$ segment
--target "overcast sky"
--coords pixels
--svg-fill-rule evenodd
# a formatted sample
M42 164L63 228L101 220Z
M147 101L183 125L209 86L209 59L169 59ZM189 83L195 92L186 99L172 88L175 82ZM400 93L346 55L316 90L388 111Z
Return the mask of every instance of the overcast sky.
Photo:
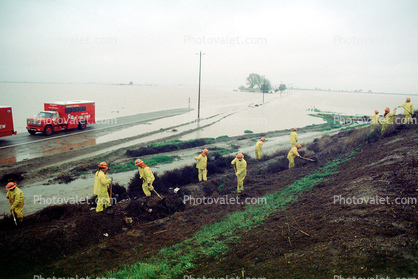
M0 5L0 81L125 83L144 84L182 84L193 85L198 83L199 55L195 54L202 50L202 85L217 85L235 88L244 84L249 73L264 75L274 84L287 83L296 87L351 90L360 89L378 92L415 93L418 86L417 68L418 46L418 1L386 0L338 1L334 0L310 1L249 1L245 0L235 1L223 0L219 1L121 0L116 1L98 0L1 0Z

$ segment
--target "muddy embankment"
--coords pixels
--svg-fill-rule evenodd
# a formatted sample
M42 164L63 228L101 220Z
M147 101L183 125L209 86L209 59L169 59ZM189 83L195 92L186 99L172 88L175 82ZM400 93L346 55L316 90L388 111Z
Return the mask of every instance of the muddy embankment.
M343 131L335 135L316 139L301 150L301 156L318 158L315 163L297 159L295 169L287 169L287 150L275 152L258 161L247 155L248 170L243 197L256 198L279 191L301 178L314 173L335 159L353 151L357 152L355 157L341 165L337 171L312 189L301 194L298 199L285 208L269 216L263 224L248 231L230 231L239 240L227 242L230 251L213 257L196 259L186 274L211 276L240 275L244 268L247 275L254 277L276 278L280 276L321 278L335 274L357 275L366 274L392 275L399 274L411 275L417 272L418 227L414 207L410 205L360 205L333 202L333 197L370 197L374 195L387 196L394 201L398 197L417 197L417 149L418 131L416 125L402 125L395 127L385 136L369 132L369 128ZM73 276L102 275L109 271L137 261L145 261L159 252L161 248L173 245L191 237L206 225L218 222L228 214L246 210L247 204L207 204L195 205L184 202L184 195L196 197L227 197L236 196L236 180L229 164L233 157L213 152L209 158L209 181L197 183L197 171L192 165L170 171L156 177L155 188L163 197L154 196L148 200L142 196L138 175L134 176L126 188L116 184L113 193L118 200L114 215L98 214L90 210L95 201L80 205L63 205L46 208L38 213L25 217L25 223L16 229L11 218L5 218L0 224L1 250L2 258L10 259L1 263L2 278L31 278L35 275L50 276ZM247 135L235 140L246 140L260 135ZM136 157L141 148L129 148ZM131 161L133 157L125 150L123 155ZM181 189L177 194L172 190L177 187Z

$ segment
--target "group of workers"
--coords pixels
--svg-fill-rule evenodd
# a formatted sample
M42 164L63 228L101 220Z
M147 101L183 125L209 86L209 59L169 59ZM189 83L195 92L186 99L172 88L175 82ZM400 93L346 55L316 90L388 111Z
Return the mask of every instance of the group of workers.
M102 162L98 165L99 169L95 174L94 193L97 197L96 213L103 212L104 209L109 208L108 213L111 212L111 203L108 191L113 179L107 177L108 166L106 162ZM23 192L17 186L16 182L9 182L6 187L7 192L6 197L9 201L11 214L19 222L23 221L22 211L25 202ZM142 181L142 188L146 197L151 196L151 192L155 191L153 185L155 178L151 170L141 159L136 159L135 164L138 168L140 178ZM244 154L239 152L231 163L234 169L237 180L237 193L241 193L245 190L243 183L246 176L247 168L247 163L244 158ZM379 111L375 110L375 114L370 117L371 121L371 131L378 130L381 124L381 134L384 134L387 130L388 125L393 124L397 108L391 113L389 108L386 108L382 120L379 115ZM298 142L297 128L293 128L290 137L291 148L288 154L287 158L289 162L289 169L295 166L295 157L301 157L298 151L302 146ZM196 166L198 170L198 181L207 181L207 157L208 149L204 149L200 155L193 158L197 161ZM405 104L398 106L404 108L404 124L411 122L414 111L410 98L407 98ZM256 143L255 150L255 159L261 159L262 155L262 147L266 139L263 137Z
M379 130L379 129L381 125L381 134L384 135L387 131L388 125L390 125L394 123L394 117L396 113L397 108L394 109L392 113L391 113L389 108L385 108L384 114L382 118L379 115L379 111L375 109L375 114L370 117L371 123L371 131ZM412 117L414 114L414 110L413 105L411 102L410 98L407 98L405 103L402 105L398 106L398 108L403 108L404 110L404 117L403 124L407 124L411 122L412 122Z

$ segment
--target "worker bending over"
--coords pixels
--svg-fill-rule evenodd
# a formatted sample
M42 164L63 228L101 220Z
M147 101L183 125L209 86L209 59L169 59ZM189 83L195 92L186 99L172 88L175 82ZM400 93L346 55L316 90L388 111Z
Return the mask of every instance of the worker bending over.
M244 159L244 155L242 153L238 153L236 157L231 163L234 167L235 173L237 177L237 192L240 193L244 190L243 183L244 180L246 176L247 163ZM236 165L236 169L235 167Z
M263 144L265 141L265 137L263 137L258 141L257 142L255 148L255 159L261 159L262 155L262 148Z
M291 149L288 154L287 158L289 162L289 169L293 168L295 166L294 159L297 157L301 157L298 152L298 148L299 149L302 147L301 144L296 144L295 147L291 148Z
M144 192L144 193L147 197L151 196L151 191L154 191L153 183L155 179L154 175L150 169L142 160L138 159L135 161L135 165L138 166L139 175L143 182L142 184L142 188Z
M6 197L9 201L10 206L10 210L12 214L17 219L18 223L23 221L23 214L22 214L24 203L25 203L24 198L23 192L18 188L16 183L14 182L10 182L6 185L6 188L7 192Z
M196 167L198 170L198 177L199 181L207 181L207 158L206 154L208 153L208 149L204 149L202 153L198 156L194 157L195 160L197 160Z

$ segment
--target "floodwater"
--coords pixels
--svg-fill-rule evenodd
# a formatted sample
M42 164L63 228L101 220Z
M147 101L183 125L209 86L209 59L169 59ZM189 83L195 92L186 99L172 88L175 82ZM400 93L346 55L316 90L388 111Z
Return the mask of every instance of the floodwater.
M385 107L394 108L404 103L406 97L411 97L412 104L418 95L353 93L323 91L289 90L282 94L266 94L235 91L231 88L201 87L201 119L197 122L197 86L131 86L92 84L45 84L23 83L0 83L1 105L10 105L13 109L15 128L18 132L18 136L11 136L3 139L12 142L14 137L30 137L25 128L26 118L34 116L43 109L43 102L70 100L91 100L96 102L96 119L100 123L96 124L95 129L101 129L101 125L122 117L173 109L187 108L183 113L174 116L123 127L119 130L104 129L93 138L88 137L85 141L81 136L78 141L67 140L64 133L62 138L45 141L46 145L38 149L28 148L25 155L14 149L8 150L9 156L0 157L0 164L11 163L33 156L44 156L59 151L63 151L129 137L134 137L133 141L112 147L113 149L158 139L197 128L198 130L178 137L182 140L205 137L215 138L224 135L231 136L242 135L247 130L257 133L323 123L321 118L310 116L314 109L329 112L336 113L336 121L340 120L338 115L372 115L375 109L383 113ZM24 213L28 214L47 206L49 202L64 201L64 198L80 202L91 194L93 178L86 175L85 179L79 179L68 184L46 185L38 184L23 187L27 201ZM154 171L158 172L193 163L190 151L184 151L178 156L182 158L172 164L153 167ZM288 136L267 141L263 148L264 152L271 153L288 143ZM115 181L123 185L127 184L135 171L114 175ZM0 198L0 214L8 211L8 201L4 198ZM244 150L241 152L253 152L253 145ZM54 148L45 148L49 142L54 142ZM148 136L140 136L153 131L159 132ZM404 113L401 108L397 113ZM301 140L306 135L300 135ZM169 130L159 131L171 127ZM186 110L190 107L191 111Z

